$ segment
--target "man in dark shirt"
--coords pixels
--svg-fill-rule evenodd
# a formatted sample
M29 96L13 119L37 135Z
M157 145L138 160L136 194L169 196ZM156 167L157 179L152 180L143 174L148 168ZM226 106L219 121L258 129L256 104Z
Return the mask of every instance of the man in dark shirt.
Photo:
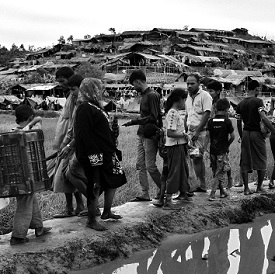
M271 132L274 132L275 130L267 118L265 114L264 105L262 100L256 97L258 96L260 87L258 81L253 80L248 83L248 88L249 92L247 97L240 102L237 106L236 112L237 116L237 124L239 135L242 140L241 145L241 159L240 164L244 185L244 194L248 195L252 193L248 186L248 173L250 173L254 170L257 170L258 178L257 188L256 192L259 193L264 192L262 185L266 170L267 157L266 148L265 138L261 132L260 123L261 119L265 125L269 128ZM244 126L242 129L242 123L243 122Z
M130 75L129 80L130 84L133 85L136 91L141 94L140 111L140 115L139 119L131 120L123 125L126 126L139 125L137 133L138 137L138 154L136 167L139 172L139 177L140 183L142 190L142 194L131 201L150 201L149 189L149 185L148 181L147 172L148 171L156 185L160 188L160 179L161 175L156 165L156 156L158 148L157 141L152 138L145 138L147 137L145 129L145 125L153 124L159 126L157 127L162 127L162 122L160 104L160 99L159 95L148 87L146 81L146 77L143 71L139 70L136 70Z

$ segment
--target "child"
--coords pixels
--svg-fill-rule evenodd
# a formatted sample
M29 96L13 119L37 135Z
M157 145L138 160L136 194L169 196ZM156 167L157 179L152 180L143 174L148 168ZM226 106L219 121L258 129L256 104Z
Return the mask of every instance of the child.
M214 81L209 82L207 86L207 89L213 100L212 103L212 108L210 116L210 118L213 118L215 116L217 109L216 111L216 106L217 102L220 98L223 87L221 83L217 81L213 80ZM233 182L232 174L231 169L227 171L227 175L228 179L227 189L230 189L234 183ZM242 185L241 182L240 185ZM239 186L238 184L237 186Z
M29 241L29 240L26 236L29 228L35 229L35 234L37 238L48 233L51 229L51 227L43 227L42 217L36 197L35 193L27 195L23 195L16 198L17 202L17 208L14 216L12 236L10 242L11 245L23 244ZM41 129L41 117L34 117L34 113L33 109L29 106L25 105L20 105L15 109L16 122L19 126L13 130L17 131L22 130L24 131L32 129Z
M188 176L188 167L186 159L187 134L185 133L184 122L178 110L184 109L185 100L187 97L187 92L180 88L175 88L172 92L168 98L166 104L165 112L167 113L166 118L166 141L168 164L168 175L166 185L166 197L164 202L163 209L174 209L172 201L172 194L181 191L183 198L183 200L188 202L193 200L188 197L187 193L189 189Z
M230 107L230 102L226 99L219 99L216 104L216 115L208 121L207 130L208 130L206 139L205 140L205 150L210 138L210 155L211 165L213 173L214 179L211 192L210 194L209 201L215 201L215 193L218 186L220 190L220 198L224 198L229 195L223 190L224 175L230 169L228 158L229 147L235 138L233 125L231 121L228 117L228 111ZM228 134L230 136L228 139Z

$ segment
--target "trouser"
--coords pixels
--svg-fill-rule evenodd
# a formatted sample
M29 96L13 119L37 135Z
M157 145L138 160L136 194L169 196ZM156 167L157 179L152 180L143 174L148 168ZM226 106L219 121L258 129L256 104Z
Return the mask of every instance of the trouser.
M37 199L34 193L29 195L24 195L17 197L16 196L17 202L17 208L14 216L13 225L12 237L23 238L25 238L27 234L29 228L34 229L43 227L43 223L42 218Z
M137 160L136 167L139 173L139 179L142 190L143 191L147 191L149 190L149 186L147 172L147 170L156 185L160 188L160 181L161 175L156 165L156 157L158 148L157 143L155 140L150 139L142 137L143 136L138 136L138 155Z
M273 169L271 177L272 180L275 180L275 134L271 134L270 138L270 142L271 150L273 155L274 163Z

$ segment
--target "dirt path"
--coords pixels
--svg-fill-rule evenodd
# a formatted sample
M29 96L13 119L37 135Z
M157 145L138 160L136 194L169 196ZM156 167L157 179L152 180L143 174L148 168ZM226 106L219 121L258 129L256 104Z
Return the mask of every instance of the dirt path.
M244 196L241 188L232 188L229 198L223 199L213 202L207 200L208 194L200 193L195 195L192 203L181 203L181 210L169 211L154 207L150 202L140 202L128 203L114 208L115 213L123 215L123 219L118 221L103 221L109 230L105 232L97 232L85 227L86 217L76 217L44 221L45 226L53 226L52 233L37 239L31 229L28 235L30 242L20 246L9 246L10 234L1 236L0 243L0 273L40 273L66 273L70 270L86 269L119 258L130 257L134 252L158 246L168 233L193 233L205 230L227 226L231 223L242 223L252 221L255 216L275 212L275 193L270 191L268 196L256 194ZM251 189L256 187L251 183Z

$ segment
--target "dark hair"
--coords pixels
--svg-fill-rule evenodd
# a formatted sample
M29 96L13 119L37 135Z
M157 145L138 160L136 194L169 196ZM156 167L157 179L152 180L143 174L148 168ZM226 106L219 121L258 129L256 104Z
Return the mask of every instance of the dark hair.
M253 80L251 80L248 84L248 90L253 90L260 86L258 82L259 81Z
M140 80L146 82L146 77L143 71L141 70L134 70L131 74L129 78L129 81L132 86L134 84L132 83L136 80Z
M18 124L22 122L27 121L30 117L35 115L35 114L34 110L28 105L25 104L18 106L15 110L16 123Z
M182 88L175 88L170 94L167 99L165 106L165 113L167 113L171 108L174 102L177 102L183 99L187 98L187 92Z
M214 81L210 81L207 85L207 89L211 89L215 91L222 91L222 84L220 82L213 80Z
M216 110L219 111L225 111L225 110L230 108L230 104L228 100L225 98L221 98L223 99L219 99L216 104Z
M198 81L196 82L200 83L201 77L198 73L193 73L189 74L187 78L192 77L193 77Z
M57 79L61 77L63 77L67 79L69 79L73 74L74 76L74 72L72 68L70 67L63 67L59 68L56 72L56 74L55 74Z
M72 75L69 79L68 78L67 85L70 87L75 87L75 86L79 88L83 79L84 79L81 75L77 74Z

